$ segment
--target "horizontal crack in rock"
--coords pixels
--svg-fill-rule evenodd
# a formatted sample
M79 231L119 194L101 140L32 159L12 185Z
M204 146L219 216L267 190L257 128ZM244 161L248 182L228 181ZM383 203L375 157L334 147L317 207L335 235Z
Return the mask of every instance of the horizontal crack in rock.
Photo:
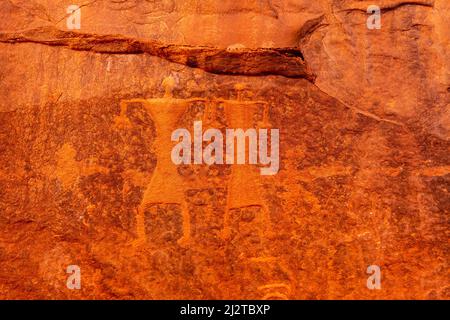
M132 38L119 35L101 35L59 30L53 27L43 27L26 31L11 33L0 33L0 43L37 43L52 46L61 46L74 50L113 54L148 54L162 58L172 62L182 64L216 74L253 76L272 75L278 75L293 78L304 78L314 83L315 77L307 66L299 49L295 48L267 48L230 50L218 48L202 46L172 45L165 45L159 42Z
M434 8L434 0L425 0L423 1L403 1L395 2L382 6L380 4L380 8L382 12L386 12L393 11L399 8L406 6L417 6L429 8ZM338 10L335 12L341 12L360 11L364 13L367 13L367 9L368 3L365 3L355 7Z

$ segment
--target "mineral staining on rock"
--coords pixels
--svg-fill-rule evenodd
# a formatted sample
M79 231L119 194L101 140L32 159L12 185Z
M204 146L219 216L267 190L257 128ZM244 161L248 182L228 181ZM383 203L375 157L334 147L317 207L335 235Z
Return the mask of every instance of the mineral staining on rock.
M445 32L449 1L380 1L382 28L370 30L366 27L368 1L201 1L99 1L78 4L82 11L81 30L66 30L66 2L7 0L0 4L0 298L55 298L242 299L419 298L448 299L448 236L450 155L448 105L448 36ZM280 168L276 175L260 175L258 166L190 164L173 165L170 156L173 145L170 135L175 128L191 128L196 121L202 121L203 128L280 128ZM81 267L81 289L68 289L66 269L72 264ZM381 266L381 289L369 290L366 271L372 265Z

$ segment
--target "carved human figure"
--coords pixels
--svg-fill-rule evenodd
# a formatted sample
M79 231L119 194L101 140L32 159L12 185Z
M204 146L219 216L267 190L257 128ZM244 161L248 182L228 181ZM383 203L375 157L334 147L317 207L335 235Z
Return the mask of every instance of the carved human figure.
M225 228L223 234L225 238L233 237L233 232L238 232L240 237L244 242L248 240L248 245L262 240L264 231L264 225L268 225L269 221L267 208L262 197L262 192L260 182L261 178L259 168L254 164L250 164L249 158L250 138L245 145L245 151L236 147L235 140L227 140L227 144L231 143L235 144L234 151L234 160L231 169L231 177L228 185L227 206L224 221ZM263 124L267 124L267 110L268 106L265 101L244 101L242 98L243 85L237 84L235 87L237 91L237 100L218 100L224 107L225 114L229 127L242 129L245 130L258 127L256 119L259 109L263 108ZM238 152L245 152L246 161L245 164L236 164Z
M178 174L176 165L172 162L171 155L172 144L170 143L172 133L176 128L177 123L188 108L193 102L206 100L200 98L180 99L173 97L173 90L175 83L173 77L166 77L162 83L165 89L164 97L151 99L130 99L121 101L121 114L117 122L127 122L126 113L128 104L140 102L151 117L155 124L156 134L153 145L153 149L157 157L157 163L150 181L146 187L137 215L137 225L138 243L144 243L149 236L152 243L157 244L176 241L180 244L185 244L189 239L190 229L189 216L186 203L184 199L186 187L184 181Z

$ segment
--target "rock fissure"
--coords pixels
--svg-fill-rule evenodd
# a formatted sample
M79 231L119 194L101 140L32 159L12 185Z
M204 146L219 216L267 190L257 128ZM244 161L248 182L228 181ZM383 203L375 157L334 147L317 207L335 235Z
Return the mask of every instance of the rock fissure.
M15 33L0 33L0 43L34 43L52 46L59 46L78 51L89 51L97 53L120 54L148 54L162 58L175 63L182 64L216 74L255 76L270 75L277 75L292 78L304 78L314 83L315 77L306 64L300 50L296 48L267 48L230 50L219 48L203 46L173 45L166 45L156 41L137 39L120 35L101 35L59 30L53 27L43 27Z

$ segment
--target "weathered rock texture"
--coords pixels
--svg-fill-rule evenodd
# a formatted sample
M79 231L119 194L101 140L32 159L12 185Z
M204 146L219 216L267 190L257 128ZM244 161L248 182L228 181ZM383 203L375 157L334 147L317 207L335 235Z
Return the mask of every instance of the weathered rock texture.
M54 0L2 0L0 10L0 298L20 298L257 299L261 298L326 299L335 298L450 299L448 252L450 202L449 31L449 1L377 1L382 10L382 29L366 29L367 8L374 1L247 0L81 1L81 30L71 31L66 29L66 8L73 2ZM280 172L273 176L252 175L253 167L191 165L175 166L166 160L173 143L164 138L175 128L191 128L194 120L202 120L205 128L259 127L280 129ZM79 291L66 288L66 266L80 265L83 285ZM369 290L366 286L368 265L380 265L382 272L382 290Z

